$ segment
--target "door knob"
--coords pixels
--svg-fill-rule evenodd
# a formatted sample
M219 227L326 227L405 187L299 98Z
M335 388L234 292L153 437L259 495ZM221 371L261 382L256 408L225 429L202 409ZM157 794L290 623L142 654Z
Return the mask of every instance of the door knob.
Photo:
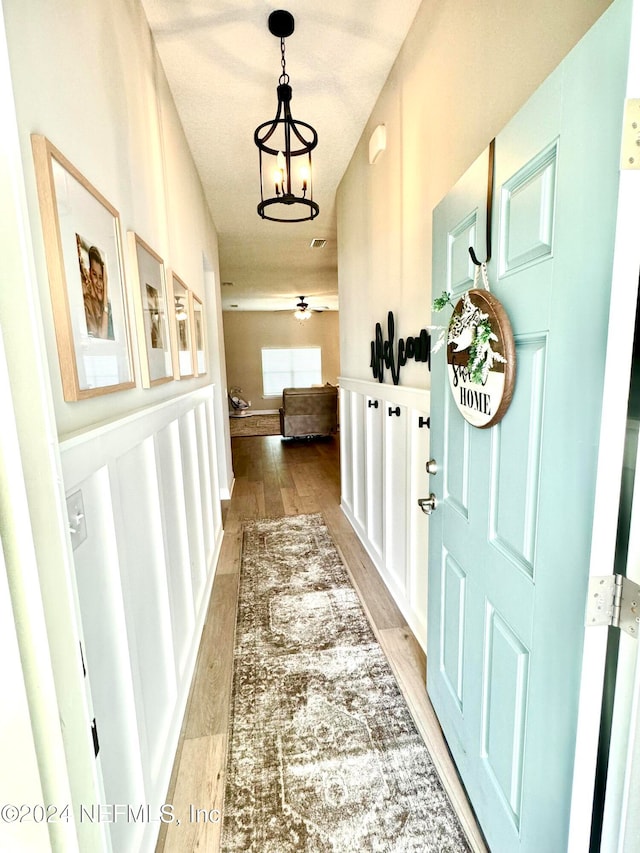
M435 494L431 493L428 498L422 498L418 499L418 504L423 512L428 515L431 515L437 506L437 502Z
M438 467L435 459L430 459L426 464L426 470L427 474L431 474L435 475L438 471Z

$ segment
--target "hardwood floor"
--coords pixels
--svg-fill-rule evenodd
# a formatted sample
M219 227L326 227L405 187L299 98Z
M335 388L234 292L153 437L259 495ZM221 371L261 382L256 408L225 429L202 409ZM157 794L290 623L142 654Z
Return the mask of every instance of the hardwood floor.
M425 656L339 506L340 499L338 438L308 442L284 441L278 436L232 438L235 485L231 501L223 505L225 535L195 672L166 802L173 805L175 815L194 818L177 823L163 824L155 853L184 853L195 850L217 853L220 849L221 816L224 792L225 760L232 677L233 646L240 563L241 531L245 519L321 512L348 569L375 632L393 668L399 684L474 851L487 851L453 764L425 689Z

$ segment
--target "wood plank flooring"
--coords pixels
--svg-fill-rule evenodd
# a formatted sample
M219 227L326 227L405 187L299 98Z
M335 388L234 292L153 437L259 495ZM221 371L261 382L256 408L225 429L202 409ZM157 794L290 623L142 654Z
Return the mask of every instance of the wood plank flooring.
M247 519L320 512L348 569L376 635L392 665L399 684L474 851L483 853L487 850L453 764L425 688L425 656L340 508L338 438L307 442L284 441L278 436L232 438L232 447L235 482L232 499L223 504L224 539L202 640L166 802L174 805L174 814L185 816L180 825L163 823L155 853L185 853L196 850L211 853L220 851L221 821L216 819L223 809L226 745L231 692L234 631L239 578L242 523Z

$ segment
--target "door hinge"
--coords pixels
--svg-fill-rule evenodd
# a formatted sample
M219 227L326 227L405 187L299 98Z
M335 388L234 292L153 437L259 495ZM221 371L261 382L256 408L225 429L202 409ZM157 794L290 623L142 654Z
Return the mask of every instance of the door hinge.
M625 104L621 151L621 159L620 166L621 170L629 170L640 169L640 98L636 99L626 99Z
M95 758L98 754L100 749L97 726L96 718L94 717L91 724L91 732L94 750Z
M637 639L640 633L640 586L623 575L617 574L604 576L594 576L590 578L585 626L607 625L618 628Z

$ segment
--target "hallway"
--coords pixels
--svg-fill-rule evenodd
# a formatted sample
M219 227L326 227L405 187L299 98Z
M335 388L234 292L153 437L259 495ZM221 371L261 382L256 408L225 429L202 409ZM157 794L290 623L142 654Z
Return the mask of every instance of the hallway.
M279 436L234 438L232 442L233 466L236 477L232 498L223 508L225 534L169 791L165 801L173 805L175 815L189 815L190 809L205 810L212 819L162 825L156 853L177 853L198 848L211 853L219 850L221 823L218 818L224 792L224 769L232 673L233 644L243 522L248 519L321 512L347 566L375 632L393 668L401 688L474 850L486 850L452 763L424 687L425 656L340 508L339 447L338 437L309 443L283 441Z

